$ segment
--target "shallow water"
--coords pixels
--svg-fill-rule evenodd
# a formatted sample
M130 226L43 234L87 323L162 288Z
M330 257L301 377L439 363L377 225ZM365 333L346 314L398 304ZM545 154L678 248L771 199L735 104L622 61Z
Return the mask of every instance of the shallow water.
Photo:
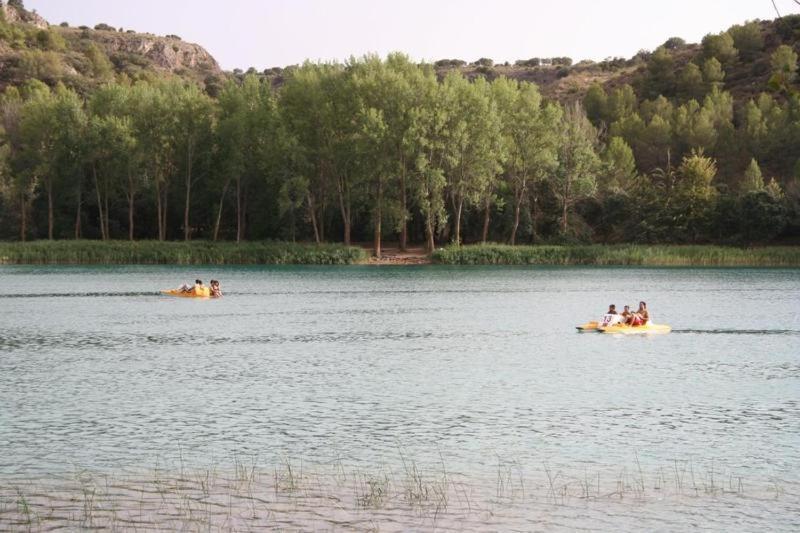
M748 526L796 529L800 521L800 270L776 269L697 269L408 267L0 267L0 301L0 488L24 480L57 478L84 469L103 476L152 468L228 468L243 456L271 466L294 457L323 470L336 463L363 472L408 472L408 460L433 477L444 468L493 494L505 471L542 489L538 497L546 500L553 488L548 476L600 478L604 484L636 486L638 476L652 489L661 482L683 493L682 472L691 472L708 497L687 504L680 499L641 508L610 503L548 513L551 523L526 514L524 505L510 522L491 522L494 528L553 526L602 528L641 523L641 513L670 519L662 527L672 530L707 520L716 527ZM645 338L576 333L573 326L601 315L608 303L632 304L646 298L655 322L671 324L673 333ZM164 297L156 291L196 278L220 278L226 297L205 301ZM708 479L736 494L736 500L720 502ZM398 528L426 525L411 521Z

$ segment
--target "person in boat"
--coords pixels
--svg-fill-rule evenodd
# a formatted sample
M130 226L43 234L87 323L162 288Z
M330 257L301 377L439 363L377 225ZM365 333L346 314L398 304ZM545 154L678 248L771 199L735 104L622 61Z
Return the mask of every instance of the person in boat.
M629 305L625 305L623 311L620 315L621 319L622 322L627 323L632 314L630 310L630 306Z
M197 287L203 287L202 281L196 278L194 287L185 283L178 289L181 293L185 293L187 294L193 292L198 293Z
M640 300L638 310L634 313L633 313L629 319L628 324L632 326L642 326L647 324L650 320L649 313L647 309L646 302Z
M610 304L607 312L604 316L602 320L602 326L610 326L620 322L621 319L619 314L617 313L615 304Z
M211 280L210 283L210 287L211 297L217 298L222 297L222 293L219 282L218 280Z

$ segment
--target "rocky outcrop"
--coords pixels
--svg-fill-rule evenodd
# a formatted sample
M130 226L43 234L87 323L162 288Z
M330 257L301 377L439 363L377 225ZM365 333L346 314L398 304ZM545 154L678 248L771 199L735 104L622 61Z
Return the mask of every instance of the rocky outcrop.
M220 68L216 60L201 46L170 37L160 37L149 34L127 33L99 30L86 30L91 40L103 48L109 56L121 53L139 55L145 57L156 67L173 72L180 69L199 70L211 73L220 73ZM82 31L69 28L63 31Z
M19 9L13 6L9 6L7 3L0 0L0 7L7 22L16 23L22 23L29 24L42 29L45 29L49 27L49 23L42 17L35 12Z

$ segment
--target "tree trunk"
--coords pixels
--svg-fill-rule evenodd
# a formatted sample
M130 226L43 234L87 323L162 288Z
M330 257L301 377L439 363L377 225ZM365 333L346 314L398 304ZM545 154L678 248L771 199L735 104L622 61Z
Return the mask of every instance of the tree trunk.
M105 230L107 239L110 239L109 209L109 198L108 185L106 182L104 185L104 218Z
M162 215L161 196L160 185L156 177L155 184L156 188L157 206L157 218L158 236L158 240L163 240L162 231Z
M189 223L190 204L192 180L191 176L192 170L192 155L190 150L187 158L186 191L186 196L184 214L184 240L186 241L190 240L191 233Z
M515 201L514 210L514 220L512 228L511 236L509 241L511 245L515 245L516 239L516 234L518 230L520 218L520 212L522 200L522 191L518 192L515 192L515 196L514 201Z
M242 214L241 181L241 177L237 175L236 182L236 209L237 227L236 242L239 243L242 237Z
M218 240L218 236L221 223L221 219L222 215L225 196L231 180L229 177L224 184L220 199L219 204L217 215L215 220L212 239L216 242ZM238 239L238 223L237 225L237 241Z
M78 193L75 222L74 229L74 237L77 241L81 236L81 225L82 203L82 189L79 183Z
M128 176L128 218L129 240L132 241L134 240L134 220L135 198L134 182L129 171Z
M248 202L248 196L245 191L243 195L242 204L241 238L241 239L246 241L247 230L247 226L248 218L247 220Z
M316 244L320 244L320 236L318 227L317 222L315 207L312 194L307 192L308 207Z
M538 240L537 226L538 212L538 197L535 191L535 182L532 188L533 193L530 204L531 214L531 227L532 225L531 239L532 243L536 243Z
M487 198L485 204L484 221L482 233L482 243L484 244L487 242L488 238L490 219L491 204L491 200Z
M337 184L340 212L341 213L344 230L343 238L345 246L349 246L351 242L351 208L349 199L349 195L346 190L346 184L340 179Z
M325 241L325 222L326 206L324 194L321 202L319 212L317 217L319 229L320 241L323 242Z
M190 201L191 186L187 181L186 194L186 199L184 211L184 218L183 222L184 228L184 240L186 241L190 240L190 232L191 234L189 223Z
M162 197L163 195L162 204L162 208L163 234L161 240L166 240L167 228L167 220L168 198L168 190L165 186L162 191Z
M406 175L405 161L403 159L401 165L402 169L400 178L401 206L402 217L400 233L400 250L404 252L407 250L408 238L407 204Z
M428 214L426 218L426 248L428 253L432 253L435 248L434 236L433 219L431 214Z
M26 242L27 226L27 220L26 203L25 193L21 191L20 196L20 238L22 242Z
M374 238L373 242L374 250L374 256L379 259L382 257L381 243L382 201L382 194L383 194L381 181L379 180L377 188L377 200L375 208L374 221Z
M457 201L456 204L455 230L454 243L459 247L461 243L461 218L463 206L463 197L460 196Z
M562 212L562 234L566 236L568 224L568 205L566 195L563 201Z
M53 235L54 217L53 208L52 185L52 179L48 178L46 181L47 196L48 206L48 239L53 241Z
M101 190L97 173L96 165L92 163L92 172L95 189L98 208L98 215L101 233L101 239L105 241L107 238L105 223L104 208L104 204L102 198Z

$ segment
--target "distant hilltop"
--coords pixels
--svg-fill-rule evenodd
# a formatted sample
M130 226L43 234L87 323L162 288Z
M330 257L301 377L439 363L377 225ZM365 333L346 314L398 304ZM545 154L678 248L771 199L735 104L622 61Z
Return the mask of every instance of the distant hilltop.
M0 1L0 86L19 83L31 78L37 78L49 83L61 81L78 89L89 89L94 84L105 81L114 74L125 74L132 79L168 73L202 82L209 78L215 79L223 74L214 57L198 44L185 42L177 35L158 36L148 33L139 33L131 29L115 28L102 22L92 27L71 27L66 21L54 26L34 11L27 10L21 0Z
M775 21L755 21L735 25L723 32L707 35L701 44L687 43L679 37L670 38L654 51L642 50L630 58L615 57L599 61L584 60L575 62L569 57L529 57L512 62L496 63L491 58L443 59L433 62L440 79L449 71L456 70L471 79L481 76L491 80L500 76L536 83L545 97L562 102L582 99L592 86L600 86L608 91L630 84L640 97L653 98L661 94L670 97L693 92L691 85L716 84L728 91L738 100L753 98L766 87L772 73L770 57L782 43L800 51L800 15L789 15ZM286 75L294 66L274 67L260 70L253 67L223 72L214 57L200 45L186 42L176 35L158 36L99 23L92 27L72 27L65 22L53 26L34 11L26 10L22 0L0 1L0 90L9 85L18 85L33 77L51 85L60 82L84 93L116 76L124 75L133 80L173 75L197 82L213 97L226 79L241 79L246 75L255 75L276 87L282 85ZM710 58L721 58L716 73L705 64Z

